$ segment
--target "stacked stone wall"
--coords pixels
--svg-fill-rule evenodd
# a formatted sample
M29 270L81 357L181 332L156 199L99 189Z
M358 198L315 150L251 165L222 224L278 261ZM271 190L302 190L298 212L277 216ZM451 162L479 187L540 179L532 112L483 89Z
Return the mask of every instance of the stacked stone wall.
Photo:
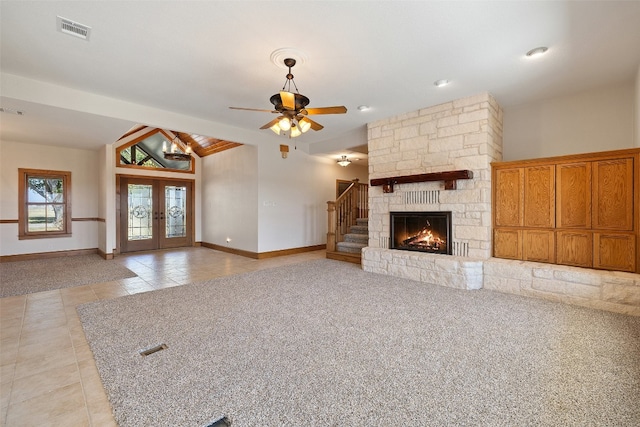
M640 274L604 271L575 267L493 258L484 262L484 278L483 287L487 289L587 307L640 316Z
M369 174L371 179L465 169L473 171L475 177L471 180L458 180L456 190L444 190L443 182L436 182L396 185L393 193L384 194L381 187L372 187L369 192L369 247L385 247L390 234L389 211L452 211L452 241L466 249L464 255L487 259L491 254L491 162L501 160L502 154L502 109L488 92L478 95L419 110L414 112L371 123L368 127L369 145ZM436 191L438 196L427 203L407 203L406 195L416 191Z

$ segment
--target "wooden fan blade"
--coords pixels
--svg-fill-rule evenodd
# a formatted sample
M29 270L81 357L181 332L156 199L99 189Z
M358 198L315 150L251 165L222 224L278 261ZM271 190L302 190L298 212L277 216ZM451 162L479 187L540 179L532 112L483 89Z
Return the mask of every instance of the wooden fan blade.
M332 107L309 108L305 108L308 115L334 114L345 114L347 111L346 107L342 106L334 106Z
M235 107L229 107L230 109L241 110L250 111L267 112L276 113L278 112L274 110L260 109L251 108Z
M275 118L277 119L274 119L268 123L259 128L261 129L268 129L272 127L274 125L279 121L279 118Z
M319 130L323 129L324 126L314 121L307 117L306 116L304 120L305 120L309 121L311 125L311 129L315 131L319 131Z
M284 108L290 110L295 110L295 94L290 92L284 91L280 91L280 97Z

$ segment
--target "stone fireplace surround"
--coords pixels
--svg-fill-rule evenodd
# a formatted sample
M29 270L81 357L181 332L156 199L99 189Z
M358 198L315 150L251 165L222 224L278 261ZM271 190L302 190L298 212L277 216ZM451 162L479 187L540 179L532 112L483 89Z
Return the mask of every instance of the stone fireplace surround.
M488 92L435 106L368 124L369 179L467 169L473 171L474 179L459 181L456 190L445 190L442 182L396 184L393 193L384 193L379 185L369 189L369 243L362 253L362 266L365 271L396 276L465 290L488 289L640 316L640 274L612 272L557 265L491 258L491 162L502 160L502 109ZM393 250L389 250L390 211L452 211L452 256Z

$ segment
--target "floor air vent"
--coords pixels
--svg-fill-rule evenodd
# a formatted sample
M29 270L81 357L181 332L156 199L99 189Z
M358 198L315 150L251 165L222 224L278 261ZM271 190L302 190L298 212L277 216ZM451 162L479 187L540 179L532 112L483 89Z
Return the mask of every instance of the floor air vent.
M145 349L139 351L139 354L143 356L148 356L155 353L165 349L169 347L164 343Z
M216 420L206 426L207 427L230 427L231 425L231 420L225 416L223 416L223 417Z
M89 39L91 27L78 23L63 17L57 16L57 29L63 33L71 35L87 40Z

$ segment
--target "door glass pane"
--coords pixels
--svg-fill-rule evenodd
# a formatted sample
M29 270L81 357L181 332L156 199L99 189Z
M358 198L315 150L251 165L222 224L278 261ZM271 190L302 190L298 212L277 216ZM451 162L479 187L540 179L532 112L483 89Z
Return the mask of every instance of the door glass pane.
M169 185L165 187L165 201L166 223L165 232L166 238L185 237L186 235L186 186L173 186Z
M152 185L128 184L128 240L132 241L141 240L152 239Z

